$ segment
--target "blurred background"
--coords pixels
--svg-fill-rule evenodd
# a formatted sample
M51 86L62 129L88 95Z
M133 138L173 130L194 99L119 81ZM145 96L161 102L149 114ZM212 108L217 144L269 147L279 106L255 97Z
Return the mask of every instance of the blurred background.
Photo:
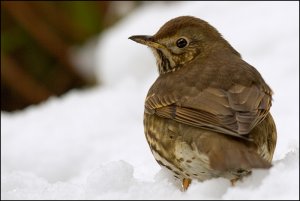
M59 96L74 88L85 88L101 83L92 72L87 72L88 67L78 65L72 61L72 57L71 53L74 48L82 46L89 39L97 36L104 30L112 25L143 3L136 1L31 1L1 1L1 110L6 111L13 111L22 109L30 105L39 103L51 96Z

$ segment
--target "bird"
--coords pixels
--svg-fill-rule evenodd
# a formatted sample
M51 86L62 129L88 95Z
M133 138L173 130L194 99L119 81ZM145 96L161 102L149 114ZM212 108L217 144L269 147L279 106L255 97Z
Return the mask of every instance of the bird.
M272 167L272 160L276 145L277 137L276 125L270 111L273 92L256 68L243 60L239 52L211 25L206 21L193 16L180 16L166 22L154 35L133 35L128 38L134 41L147 46L152 50L155 57L158 69L158 77L150 88L145 99L144 114L143 120L145 137L152 153L158 164L169 171L180 183L182 191L186 191L194 179L200 182L221 177L229 180L232 186L236 185L236 182L251 174L253 168L267 169Z

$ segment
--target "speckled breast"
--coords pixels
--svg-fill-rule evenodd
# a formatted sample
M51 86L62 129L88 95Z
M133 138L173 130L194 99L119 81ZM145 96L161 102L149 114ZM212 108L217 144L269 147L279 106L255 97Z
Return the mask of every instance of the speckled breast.
M144 116L144 128L147 141L154 156L156 160L161 166L166 168L173 172L174 176L179 179L188 178L193 179L197 179L201 181L209 179L213 177L217 177L217 172L215 172L209 167L209 163L208 159L205 155L200 153L190 144L183 140L182 136L180 132L181 128L181 124L172 120L145 113Z

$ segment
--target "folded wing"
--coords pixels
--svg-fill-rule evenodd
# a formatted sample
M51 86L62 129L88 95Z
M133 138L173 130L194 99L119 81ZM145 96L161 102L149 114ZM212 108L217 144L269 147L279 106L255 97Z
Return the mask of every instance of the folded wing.
M229 90L226 90L209 87L195 94L190 96L181 96L175 92L166 93L165 95L149 94L146 100L145 111L149 113L155 114L161 117L173 119L178 122L192 126L198 127L238 137L243 138L258 124L265 118L268 113L271 106L271 92L261 89L255 85L247 86L249 87L236 84L232 86Z

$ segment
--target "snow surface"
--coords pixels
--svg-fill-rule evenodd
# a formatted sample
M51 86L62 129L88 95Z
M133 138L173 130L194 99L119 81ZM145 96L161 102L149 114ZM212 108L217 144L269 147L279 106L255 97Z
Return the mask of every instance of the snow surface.
M88 51L92 54L84 54L75 58L95 64L95 73L102 82L101 86L83 91L74 90L60 98L54 97L37 106L32 106L22 111L11 113L1 112L1 199L8 199L299 199L299 23L299 2L178 2L170 4L160 2L150 3L134 11L115 26L93 41L95 49L83 48L83 52ZM140 34L154 34L162 24L172 18L181 15L192 15L204 19L217 28L223 35L242 55L246 61L256 67L274 91L274 99L271 111L277 124L278 141L274 157L273 167L269 170L254 170L252 175L237 183L236 187L231 187L228 181L222 178L210 180L202 183L194 181L187 192L181 192L167 174L159 166L154 159L146 142L143 131L143 111L144 99L149 88L158 75L154 58L150 50L129 40L128 36Z

